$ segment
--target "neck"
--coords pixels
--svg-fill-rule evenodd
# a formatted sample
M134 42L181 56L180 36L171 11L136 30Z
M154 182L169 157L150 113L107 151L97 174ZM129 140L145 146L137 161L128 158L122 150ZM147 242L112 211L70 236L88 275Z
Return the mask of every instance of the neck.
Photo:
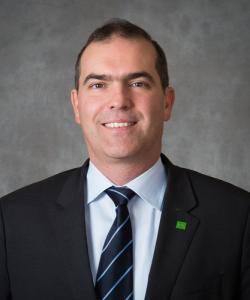
M137 177L149 169L156 163L159 158L159 156L150 160L141 162L137 161L138 162L131 162L125 161L127 162L119 161L114 161L111 163L106 164L100 163L96 160L90 157L91 162L95 165L98 170L112 182L116 185L120 185L120 186L124 185L130 181Z

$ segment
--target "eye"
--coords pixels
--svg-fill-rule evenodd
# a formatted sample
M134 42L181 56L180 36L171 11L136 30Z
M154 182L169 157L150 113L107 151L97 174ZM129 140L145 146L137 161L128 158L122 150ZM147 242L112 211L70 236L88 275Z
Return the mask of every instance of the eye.
M130 87L141 88L149 88L149 84L147 82L141 81L136 81L138 82L133 82L129 84Z
M89 88L90 87L92 89L99 89L104 88L105 84L104 86L104 83L99 83L101 82L97 83L94 83L90 84Z

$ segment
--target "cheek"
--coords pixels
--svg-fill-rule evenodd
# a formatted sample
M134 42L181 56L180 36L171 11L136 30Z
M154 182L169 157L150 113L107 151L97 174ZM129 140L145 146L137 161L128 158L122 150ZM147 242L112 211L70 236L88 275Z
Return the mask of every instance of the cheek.
M98 113L99 109L99 107L97 103L88 99L89 100L82 100L80 104L79 109L80 114L81 122L84 122L89 121L95 119L95 117Z
M154 122L155 123L159 123L163 122L165 115L165 110L163 104L161 105L157 105L152 102L151 103L148 107L145 107L144 112L146 118Z

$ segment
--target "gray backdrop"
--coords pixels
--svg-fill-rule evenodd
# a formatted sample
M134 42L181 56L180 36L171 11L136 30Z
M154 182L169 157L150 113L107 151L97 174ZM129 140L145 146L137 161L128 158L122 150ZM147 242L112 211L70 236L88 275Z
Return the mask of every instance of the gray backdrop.
M0 130L0 196L22 186L69 168L80 165L86 157L86 149L82 140L81 130L74 123L69 98L70 89L73 85L73 67L77 53L92 30L108 19L114 17L122 17L140 25L150 32L161 44L167 52L171 82L175 88L177 97L172 119L166 126L164 138L164 151L174 163L223 179L250 191L250 117L250 86L249 82L250 74L250 2L246 0L181 1L177 0L146 1L138 0L133 1L45 0L0 0Z

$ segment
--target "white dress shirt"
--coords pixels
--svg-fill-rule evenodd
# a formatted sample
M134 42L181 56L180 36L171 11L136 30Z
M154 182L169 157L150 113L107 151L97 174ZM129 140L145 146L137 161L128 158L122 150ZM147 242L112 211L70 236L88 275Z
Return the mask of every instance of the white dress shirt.
M160 158L149 170L148 170L125 185L137 194L128 204L128 208L130 215L133 235L134 283L134 300L144 300L148 281L148 277L154 252L161 215L164 195L167 185L167 175ZM87 199L85 206L86 229L89 255L91 269L94 283L95 281L102 250L104 242L116 216L114 203L103 190L115 185L108 179L90 162L87 177Z

